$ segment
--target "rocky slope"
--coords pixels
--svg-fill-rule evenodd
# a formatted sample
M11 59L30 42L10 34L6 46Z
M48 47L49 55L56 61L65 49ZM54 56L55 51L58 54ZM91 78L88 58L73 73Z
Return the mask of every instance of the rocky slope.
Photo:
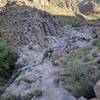
M9 44L14 46L16 49L18 53L19 57L16 63L16 73L14 74L6 85L2 87L0 87L0 94L4 93L1 98L0 100L3 100L3 97L6 96L6 100L8 100L7 95L13 99L11 100L15 100L15 98L18 100L77 100L77 98L73 96L64 88L64 83L62 80L58 80L58 76L64 73L65 68L64 66L64 62L66 58L75 53L82 48L86 48L92 46L96 36L96 34L93 34L91 26L90 28L89 26L87 30L84 26L84 28L80 28L80 30L76 30L70 26L62 24L64 23L55 19L59 18L59 16L54 16L44 11L38 10L36 8L32 8L24 5L17 5L13 4L15 5L7 5L1 10L0 15L0 41L3 42L9 43ZM95 58L96 62L100 56L100 54L99 50L94 50L98 47L93 46L90 53L88 54L93 54L96 52L97 56ZM69 81L68 77L65 75L66 77L65 76L64 82L65 80ZM79 97L84 95L80 95L77 97ZM94 64L93 62L93 66L95 66ZM80 63L83 64L83 62ZM92 74L95 75L95 73Z

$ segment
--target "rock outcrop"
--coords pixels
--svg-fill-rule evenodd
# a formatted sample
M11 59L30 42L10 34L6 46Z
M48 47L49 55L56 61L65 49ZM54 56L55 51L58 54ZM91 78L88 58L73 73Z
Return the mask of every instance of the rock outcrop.
M43 8L50 7L50 6L53 6L53 7L61 7L61 8L65 8L73 11L77 11L77 3L78 1L77 0L76 1L73 1L73 0L55 0L55 1L54 0L16 0L18 3L25 3L27 5L33 6L36 7L36 8L39 7L39 8L42 8L43 7ZM77 1L77 2L76 1Z
M97 11L98 8L99 10L100 1L92 0L81 0L83 1L78 4L79 10L80 12L86 15L96 13Z
M81 97L77 100L88 100L86 98L82 97Z
M9 41L13 43L15 43L19 45L24 44L28 44L32 42L33 43L37 43L37 41L40 46L42 46L46 45L48 46L45 42L46 41L48 41L48 36L53 35L51 36L55 36L59 34L60 33L57 28L60 26L55 22L55 21L53 17L54 16L52 16L47 13L43 11L40 11L34 8L35 9L29 8L31 7L23 6L24 7L13 5L15 6L9 7L8 6L4 8L0 14L0 23L3 23L0 26L1 30L1 34L3 32L8 34L5 34L5 36L1 37L1 41ZM9 34L10 32L10 36L8 36Z

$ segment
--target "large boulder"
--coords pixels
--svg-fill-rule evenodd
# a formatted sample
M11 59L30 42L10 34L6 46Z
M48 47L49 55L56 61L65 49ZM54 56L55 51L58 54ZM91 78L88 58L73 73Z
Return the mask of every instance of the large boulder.
M94 12L94 10L95 4L91 1L93 0L83 0L83 1L79 3L78 8L79 6L79 11L84 14L89 14Z
M98 11L100 4L100 0L81 0L81 2L79 2L78 7L80 12L86 15L93 13L99 12Z
M96 94L97 100L100 100L100 81L98 81L95 86L94 89L94 90Z

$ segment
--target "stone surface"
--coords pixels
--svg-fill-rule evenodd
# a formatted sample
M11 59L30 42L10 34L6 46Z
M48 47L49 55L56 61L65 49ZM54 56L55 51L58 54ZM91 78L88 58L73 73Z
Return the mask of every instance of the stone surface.
M98 100L95 98L91 99L88 100Z
M5 91L6 92L5 94L10 92L15 95L18 96L22 96L22 97L38 89L43 91L43 96L39 98L36 99L32 98L34 100L78 100L68 92L56 84L55 81L59 71L60 70L57 65L61 65L64 58L65 57L72 53L79 48L86 46L90 46L93 39L90 32L89 34L88 34L84 32L79 32L75 30L71 27L62 27L58 24L54 18L56 17L52 15L51 15L46 12L31 8L32 7L25 6L13 5L3 9L1 14L0 15L0 24L1 22L0 27L4 28L6 32L11 33L6 36L6 35L2 38L0 38L1 41L4 41L9 43L9 41L16 47L19 57L17 62L16 63L16 70L20 72L16 78L9 84ZM38 3L38 2L39 1L35 2Z
M78 100L74 97L68 92L61 88L50 88L50 90L48 94L46 93L44 94L42 98L38 99L41 100ZM32 100L34 100L33 98Z
M83 97L81 97L77 100L88 100L86 98L82 96Z
M96 92L96 98L97 96L98 100L100 99L100 81L98 81L95 86L94 88L95 94Z
M81 0L83 1L79 3L79 11L84 14L89 14L93 13L97 11L96 8L100 5L100 1L98 2L95 0Z

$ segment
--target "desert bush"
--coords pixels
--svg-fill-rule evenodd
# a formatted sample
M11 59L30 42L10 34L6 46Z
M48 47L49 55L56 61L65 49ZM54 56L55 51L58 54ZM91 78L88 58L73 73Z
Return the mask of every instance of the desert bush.
M67 90L68 90L74 95L77 97L84 96L88 98L89 98L95 97L95 94L93 89L95 84L96 84L96 83L100 78L100 69L99 71L98 66L96 58L93 57L92 54L88 53L93 49L90 50L90 49L85 50L87 49L82 49L84 50L79 50L75 53L68 57L64 62L65 66L66 66L65 68L63 77L60 76L62 75L57 75L60 77L59 80L64 82L63 87Z

